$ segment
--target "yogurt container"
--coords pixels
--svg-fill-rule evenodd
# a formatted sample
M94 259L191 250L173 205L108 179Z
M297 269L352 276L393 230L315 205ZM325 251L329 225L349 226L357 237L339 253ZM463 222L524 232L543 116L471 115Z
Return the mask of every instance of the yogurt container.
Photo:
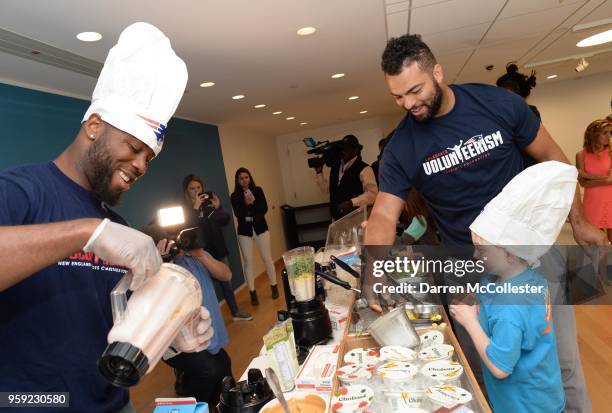
M368 412L368 409L373 402L374 394L373 390L369 386L363 385L354 385L349 387L340 387L332 399L331 405L332 407L332 412L337 413L363 413Z
M459 387L448 385L442 385L440 386L436 386L430 387L425 391L425 395L434 403L440 406L449 408L455 405L469 403L472 399L472 394L468 391Z
M355 384L365 384L371 379L373 367L368 367L367 365L357 364L347 364L337 370L336 374L340 382L345 386Z
M407 409L412 409L419 408L426 399L425 392L422 390L416 390L414 391L385 391L383 392L388 405L392 412L403 412L410 411Z
M423 349L419 351L418 358L426 362L441 360L449 359L453 355L454 351L453 346L446 344L434 344Z
M378 366L377 370L377 374L382 380L384 385L391 388L405 387L418 372L418 367L415 365L408 362L390 361Z
M401 346L385 346L380 349L380 359L386 361L412 361L416 359L417 353L413 350L409 348Z
M420 336L421 348L423 349L430 346L440 344L444 344L444 334L440 331L436 330L432 330Z
M377 365L380 361L379 353L377 350L373 349L355 348L345 353L344 358L344 362L348 364L366 365L372 367Z
M463 374L463 367L458 362L446 360L440 360L438 361L431 362L422 367L421 372L422 374L431 379L440 382L448 382L456 380Z

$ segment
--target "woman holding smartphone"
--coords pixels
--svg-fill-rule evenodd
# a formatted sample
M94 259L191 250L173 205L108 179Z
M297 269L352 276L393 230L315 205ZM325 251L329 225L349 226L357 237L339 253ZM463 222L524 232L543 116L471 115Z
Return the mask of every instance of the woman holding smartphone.
M238 240L244 262L244 272L250 292L252 305L259 305L255 287L253 268L253 244L256 244L267 271L272 291L272 298L279 298L276 282L276 273L271 254L270 237L265 216L268 209L267 204L263 190L255 184L250 172L245 168L239 168L235 174L235 184L234 191L231 196L231 201L234 214L238 221Z

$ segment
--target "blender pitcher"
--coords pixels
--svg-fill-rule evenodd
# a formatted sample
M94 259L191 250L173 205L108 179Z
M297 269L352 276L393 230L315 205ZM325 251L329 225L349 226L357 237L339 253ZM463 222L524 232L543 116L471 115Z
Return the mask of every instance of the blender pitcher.
M114 324L107 337L108 345L98 362L99 371L113 385L127 387L134 385L147 373L152 370L178 334L182 334L188 340L195 340L195 328L197 324L202 303L202 293L198 280L187 270L171 263L164 263L157 274L147 279L141 287L134 291L128 301L126 296L132 277L131 271L126 274L111 292L111 300Z
M283 258L287 272L291 293L297 302L306 302L314 299L315 295L315 283L314 248L306 246L293 249L284 253Z

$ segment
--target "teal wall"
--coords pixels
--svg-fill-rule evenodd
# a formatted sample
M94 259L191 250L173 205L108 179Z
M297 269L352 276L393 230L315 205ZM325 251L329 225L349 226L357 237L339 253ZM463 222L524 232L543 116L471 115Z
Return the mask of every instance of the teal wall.
M162 152L151 164L146 175L123 196L120 204L115 208L133 227L141 228L151 220L160 207L179 205L182 201L181 185L184 176L193 173L203 178L207 189L216 193L225 209L232 213L217 126L173 118L169 123ZM16 165L46 161L57 157L72 141L79 130L82 117L89 105L88 101L8 85L0 83L0 170ZM244 281L233 219L223 230L228 248L234 286L240 285Z

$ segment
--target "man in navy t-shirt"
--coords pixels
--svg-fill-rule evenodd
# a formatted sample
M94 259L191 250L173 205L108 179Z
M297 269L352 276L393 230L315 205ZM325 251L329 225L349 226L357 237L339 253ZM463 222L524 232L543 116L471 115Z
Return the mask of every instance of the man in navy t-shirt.
M384 151L380 169L380 188L366 231L365 243L369 245L393 245L396 225L404 206L404 200L412 186L421 192L434 216L444 244L451 245L471 245L469 225L489 201L494 198L509 181L523 169L521 150L538 161L554 160L569 163L562 151L524 101L520 97L500 88L482 84L446 85L444 81L442 69L426 44L416 35L406 35L389 40L382 57L382 67L388 87L397 104L407 112ZM606 245L605 235L587 223L583 215L578 190L569 216L576 240L580 244ZM568 396L568 405L574 400L588 402L577 352L575 330L568 345L574 350L570 366L563 378L579 382L563 384L572 387L576 393ZM371 288L366 287L371 274L366 272L364 293L373 309L380 311L380 306ZM564 346L559 343L561 355ZM576 411L588 411L577 407Z
M124 220L109 209L146 172L148 164L161 150L165 125L174 112L184 91L187 75L184 63L174 53L167 38L156 28L145 23L136 23L123 31L117 45L110 51L93 95L92 103L72 144L55 161L0 171L0 392L61 392L68 393L69 407L44 407L45 412L104 413L131 412L128 390L111 386L98 371L96 363L107 344L106 337L112 325L109 293L128 268L133 274L131 289L137 289L145 279L158 271L162 262L158 250L150 237L126 226ZM178 349L184 351L199 351L206 347L211 334L209 314L204 311L199 328L203 328L200 347ZM24 412L40 410L24 402Z

